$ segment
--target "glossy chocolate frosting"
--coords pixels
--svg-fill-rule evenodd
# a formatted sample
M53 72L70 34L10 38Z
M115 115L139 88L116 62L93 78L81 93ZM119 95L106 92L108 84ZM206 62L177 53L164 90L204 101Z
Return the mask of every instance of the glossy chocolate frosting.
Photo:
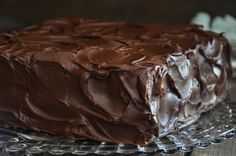
M204 31L197 25L173 26L161 26L141 24L135 24L120 22L107 22L92 20L68 19L61 19L47 21L39 25L32 26L16 32L0 34L0 120L2 125L44 131L49 133L75 137L84 137L95 140L121 143L146 144L156 138L178 129L177 123L193 118L197 114L210 110L218 103L225 99L229 91L229 80L231 76L230 51L229 43L222 35Z

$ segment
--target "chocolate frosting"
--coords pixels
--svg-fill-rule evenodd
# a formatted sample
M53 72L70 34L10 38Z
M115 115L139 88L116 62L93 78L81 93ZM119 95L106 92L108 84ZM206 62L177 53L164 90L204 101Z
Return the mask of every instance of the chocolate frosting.
M49 133L63 135L71 137L84 137L95 140L121 143L146 144L156 137L160 137L177 129L177 123L193 118L195 114L208 111L218 103L225 99L229 91L229 80L231 76L230 49L228 41L220 34L203 31L200 26L194 25L172 26L163 26L117 22L107 22L92 20L70 19L49 20L39 25L32 26L16 32L0 34L0 120L2 125L44 131Z

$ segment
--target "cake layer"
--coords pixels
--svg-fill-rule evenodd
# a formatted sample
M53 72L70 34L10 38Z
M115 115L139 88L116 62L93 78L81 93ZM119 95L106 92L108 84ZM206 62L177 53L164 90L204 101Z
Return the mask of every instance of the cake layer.
M141 24L133 24L121 22L105 22L93 20L65 19L52 20L11 33L1 33L0 38L0 120L2 125L25 128L73 137L83 137L95 140L121 143L144 144L151 142L153 138L163 136L179 128L176 123L191 119L197 114L210 110L218 103L225 99L229 91L229 80L231 76L230 47L227 40L220 34L204 31L197 25L175 26L161 26Z

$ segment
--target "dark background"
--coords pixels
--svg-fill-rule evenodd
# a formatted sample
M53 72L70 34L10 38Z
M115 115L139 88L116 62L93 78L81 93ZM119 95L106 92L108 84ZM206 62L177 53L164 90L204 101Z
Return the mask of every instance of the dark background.
M193 16L199 11L203 11L207 12L211 14L211 16L222 15L228 13L236 17L236 0L0 0L0 31L8 31L22 27L28 25L34 24L43 20L58 17L69 17L90 18L94 18L110 20L118 20L138 22L142 22L166 24L173 24L188 23Z

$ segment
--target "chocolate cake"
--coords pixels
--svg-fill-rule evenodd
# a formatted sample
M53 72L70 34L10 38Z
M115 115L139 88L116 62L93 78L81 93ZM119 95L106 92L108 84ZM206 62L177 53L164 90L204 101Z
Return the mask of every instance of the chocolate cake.
M196 115L210 110L217 104L225 99L229 91L229 80L231 76L230 51L229 43L222 35L202 30L200 26L194 25L172 26L162 26L142 24L136 24L121 22L106 22L94 20L68 19L52 20L14 32L0 34L0 126L17 127L72 137L84 137L94 140L120 143L141 144L147 144L155 138L163 136L178 129L178 123L193 119Z

